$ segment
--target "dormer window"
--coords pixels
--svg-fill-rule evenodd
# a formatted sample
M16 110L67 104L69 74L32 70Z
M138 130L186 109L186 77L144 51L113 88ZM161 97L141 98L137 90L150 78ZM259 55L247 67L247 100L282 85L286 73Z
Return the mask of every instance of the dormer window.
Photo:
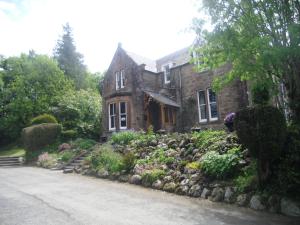
M170 64L163 65L162 68L162 69L164 73L164 83L166 84L170 83L171 74L170 70L172 66L172 63L168 63Z
M122 70L117 72L116 73L116 90L120 90L118 89L123 88L125 87L125 77L124 70Z

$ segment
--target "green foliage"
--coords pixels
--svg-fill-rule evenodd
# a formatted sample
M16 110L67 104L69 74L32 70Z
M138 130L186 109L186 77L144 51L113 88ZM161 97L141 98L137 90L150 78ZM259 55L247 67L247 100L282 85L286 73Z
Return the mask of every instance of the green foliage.
M4 84L2 89L0 92L0 142L5 141L9 142L13 141L19 137L22 129L30 123L30 119L37 115L50 112L50 108L56 105L61 97L68 91L72 89L71 83L64 76L63 72L58 67L55 61L47 56L39 55L32 53L28 55L23 54L19 57L12 57L5 59L0 62L0 75Z
M194 132L192 135L192 137L195 143L196 147L205 152L208 151L219 151L220 148L224 144L223 141L224 141L226 136L226 132L222 130L206 130L204 131L198 132ZM220 142L222 142L220 146Z
M142 182L145 184L150 184L150 185L154 183L156 180L160 179L166 175L166 172L164 170L156 169L152 169L154 170L149 170L145 171L142 175Z
M33 118L30 123L32 125L40 124L45 123L58 123L55 117L51 115L47 114L44 114L40 115L36 117Z
M39 124L41 125L36 125L29 127L23 129L22 134L22 138L24 146L26 150L26 157L28 160L33 158L31 157L36 157L37 155L31 153L40 149L45 146L55 142L59 136L61 131L61 126L58 124Z
M80 53L76 52L76 46L75 46L71 28L68 23L67 24L63 26L63 33L62 38L58 41L56 46L54 50L54 57L58 62L59 66L64 72L67 77L74 81L74 82L76 89L86 88L87 87L87 83L86 79L87 75L87 71L86 67L83 63L83 57Z
M65 140L76 139L78 136L78 134L76 130L64 130L61 132L61 136L63 140Z
M57 106L52 108L53 113L59 120L63 125L64 128L67 129L76 130L80 137L98 139L101 129L101 98L98 92L94 90L88 89L90 90L81 90L77 91L71 90L63 94L60 98L58 102Z
M109 172L119 172L123 170L124 168L123 159L122 155L118 153L113 151L112 147L108 145L102 145L98 151L93 152L92 156L91 157L91 163L92 167L96 170L102 169L106 169Z
M175 162L175 158L166 155L166 149L162 148L156 148L154 151L150 152L148 156L146 158L137 160L137 164L143 165L148 164L170 164L174 162Z
M267 86L260 83L256 83L258 84L254 84L252 87L251 94L252 92L252 100L254 104L261 105L267 105L269 103L270 99L270 92L268 87Z
M234 181L236 188L237 186L238 191L242 193L246 191L255 190L257 186L257 168L256 161L252 161L251 164L243 168L242 167L241 173Z
M235 128L238 136L241 142L244 146L248 148L252 156L253 157L258 159L258 172L259 182L261 187L266 184L266 183L270 177L269 171L276 163L280 156L286 136L286 126L285 119L283 115L277 108L270 106L259 106L257 107L244 109L237 112L234 123Z
M63 151L60 155L60 159L61 161L66 163L67 162L68 162L76 156L76 153L75 152L70 150L65 150L67 151Z
M191 162L186 164L185 167L189 169L192 169L197 170L201 168L201 163L197 161L193 162Z
M76 148L88 150L92 148L92 147L96 145L97 142L91 139L83 139L80 138L76 139L73 143L72 141L72 145Z
M127 145L133 140L138 139L136 138L140 135L136 132L130 131L124 131L122 132L114 133L111 138L112 143L122 145Z
M231 152L226 153L224 154L220 154L214 151L210 151L206 153L202 156L201 161L201 170L206 174L211 177L216 178L227 178L233 176L238 165L239 160L240 158L238 154L237 155L238 150L236 149Z
M47 153L49 152L46 152L42 153L42 154L38 156L37 165L38 166L45 168L50 168L54 166L55 166L55 165L57 161L57 159L53 156L55 155L51 155Z
M17 143L14 143L7 145L0 148L0 156L10 157L14 157L23 156L25 155L25 150L21 147L16 144Z
M214 29L210 32L204 29L204 25L203 16L194 22L194 29L197 34L200 48L196 49L202 59L196 59L202 62L198 69L209 68L213 69L231 62L232 68L226 76L218 77L215 83L215 88L219 88L224 85L239 78L241 80L250 80L259 83L267 83L272 90L270 93L275 93L279 82L283 81L287 88L293 114L294 120L300 122L300 74L299 66L300 58L300 36L299 1L275 1L271 0L259 1L237 0L203 0L201 5L203 6L203 11L209 14Z
M134 167L135 166L136 158L134 154L135 153L129 152L125 154L124 153L123 160L124 170L128 171L127 172L131 171Z

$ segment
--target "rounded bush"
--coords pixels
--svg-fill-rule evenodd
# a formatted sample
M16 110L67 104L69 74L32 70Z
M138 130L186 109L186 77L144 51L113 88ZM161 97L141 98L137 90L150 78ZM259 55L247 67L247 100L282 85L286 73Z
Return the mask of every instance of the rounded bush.
M36 117L33 118L30 123L31 125L35 125L45 123L58 123L58 122L55 117L49 114L44 114L40 115Z
M61 132L61 137L66 140L72 139L76 139L78 136L78 134L76 130L66 130Z

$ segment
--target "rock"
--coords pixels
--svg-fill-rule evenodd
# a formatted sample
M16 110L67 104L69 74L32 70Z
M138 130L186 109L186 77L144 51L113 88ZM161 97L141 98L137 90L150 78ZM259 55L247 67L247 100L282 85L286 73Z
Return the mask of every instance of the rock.
M218 187L217 187L215 188L214 188L209 199L210 200L214 202L219 202L223 200L224 198L224 190L222 188Z
M166 156L171 157L173 157L177 155L177 152L175 150L171 149L170 148L167 152L166 150Z
M152 146L157 146L158 142L157 144L157 140L154 139L150 141L149 145Z
M169 182L173 181L173 180L172 176L165 176L163 180L165 183L169 183Z
M141 176L136 174L132 176L131 176L129 180L129 183L137 185L140 185L142 180Z
M178 186L175 191L176 194L183 195L187 195L189 191L189 187L187 185L185 186Z
M251 208L255 210L264 210L266 208L262 203L261 197L259 195L255 195L251 197L250 204L250 208Z
M288 216L292 216L299 217L300 215L300 204L297 202L291 200L287 198L282 198L281 201L280 205L281 209L281 213Z
M193 155L197 154L200 150L196 148L197 149L193 149L192 153Z
M65 169L64 168L63 173L73 173L73 169Z
M197 184L192 186L191 187L188 194L193 197L200 197L201 195L202 190L202 186Z
M129 178L129 176L127 175L120 175L118 178L119 181L122 182L128 182Z
M189 181L189 179L186 179L182 180L180 184L181 186L185 186L188 185Z
M175 143L176 145L176 140L174 139L170 139L172 140L169 140L167 144L169 147L173 147L174 145Z
M152 185L153 188L156 189L161 190L163 187L163 182L160 180L156 180Z
M205 188L204 188L201 194L201 198L207 199L211 194L211 191L209 189Z
M188 143L187 142L186 140L181 140L180 144L179 145L180 148L186 147L184 146Z
M271 195L268 200L269 212L274 213L278 213L280 210L280 197L277 195Z
M102 168L103 169L99 169L97 172L97 177L102 178L107 178L109 176L109 172L106 170Z
M235 193L234 188L230 187L226 187L224 197L224 201L228 203L233 203L235 200L235 195L234 195Z
M59 145L58 150L60 152L66 150L70 150L71 149L71 145L67 143L62 143L64 144Z
M248 202L248 195L246 194L240 194L242 195L238 195L237 198L237 202L236 202L238 206L246 206Z
M166 183L163 188L164 191L170 192L174 192L176 187L176 184L173 182L169 182L171 183Z
M191 175L190 179L192 180L190 181L195 181L196 182L200 180L201 176L201 174L200 173L196 173L192 175Z

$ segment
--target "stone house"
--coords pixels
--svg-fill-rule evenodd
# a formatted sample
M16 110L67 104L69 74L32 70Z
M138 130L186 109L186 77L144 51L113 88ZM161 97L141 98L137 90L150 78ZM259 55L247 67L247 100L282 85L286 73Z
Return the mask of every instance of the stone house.
M194 68L194 64L190 62L191 56L190 48L185 48L154 61L148 59L127 51L119 44L104 78L102 91L103 105L103 136L109 136L114 132L125 130L146 130L151 124L155 131L162 130L183 132L195 127L202 129L209 128L218 128L223 127L223 122L224 118L228 113L236 111L248 104L247 98L246 87L243 83L237 81L226 87L221 91L216 94L211 88L213 78L217 76L221 76L230 69L230 65L226 65L214 71L207 70L200 72L196 72Z

